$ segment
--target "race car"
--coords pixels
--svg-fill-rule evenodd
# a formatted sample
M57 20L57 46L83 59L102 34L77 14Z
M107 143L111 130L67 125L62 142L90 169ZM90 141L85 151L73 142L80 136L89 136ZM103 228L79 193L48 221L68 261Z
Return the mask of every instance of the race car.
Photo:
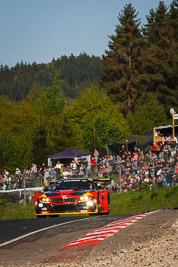
M104 186L107 181L105 179L101 179L96 181L87 179L66 179L58 181L49 191L35 194L35 213L36 217L57 216L67 214L90 214L88 215L97 214L109 214L110 210L110 195L108 190Z

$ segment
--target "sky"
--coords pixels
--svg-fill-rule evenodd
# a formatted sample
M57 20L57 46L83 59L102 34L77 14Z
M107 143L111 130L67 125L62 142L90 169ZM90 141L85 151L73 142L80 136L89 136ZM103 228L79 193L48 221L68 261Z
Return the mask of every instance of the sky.
M69 56L72 54L77 57L81 52L91 56L93 55L101 57L108 48L109 36L115 33L115 29L118 24L118 15L123 10L125 5L131 3L138 13L138 18L140 18L142 24L146 24L146 15L149 15L149 10L158 8L159 0L134 0L130 1L124 0L0 0L0 53L0 64L5 65L11 68L22 61L31 64L34 62L39 63L47 63L51 62L53 58L57 59L64 55ZM171 4L172 0L165 0L164 3L168 6Z

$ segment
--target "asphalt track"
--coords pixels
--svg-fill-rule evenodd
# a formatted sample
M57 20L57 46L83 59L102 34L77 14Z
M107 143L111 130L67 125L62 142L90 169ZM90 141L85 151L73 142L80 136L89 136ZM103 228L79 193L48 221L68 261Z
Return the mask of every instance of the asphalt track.
M97 222L95 226L100 227L106 225L106 224L116 220L126 218L130 216L131 216L131 214L128 214L124 215L107 215L88 217L90 216L81 216L59 217L54 217L44 218L32 219L10 220L0 220L0 247L4 246L4 244L10 244L11 242L15 242L19 240L27 238L28 236L37 235L43 234L43 232L48 233L50 229L59 227L63 225L67 225L67 231L68 231L72 230L74 222L79 224L80 225L81 222L86 225L86 229L90 229L91 226L92 228L94 222Z
M112 222L129 217L131 214L125 215L114 215L88 216L83 216L51 218L28 219L24 220L18 220L0 221L0 266L11 266L17 265L21 266L26 263L33 264L47 263L50 261L58 261L58 256L61 248L74 241L90 232L91 232ZM71 255L73 260L73 253L64 251L64 255L59 255L60 259L67 258ZM81 255L81 251L77 251L77 258L84 253L90 254L91 247L89 246L89 251L84 248Z
M43 266L43 264L58 264L55 266L59 266L60 262L80 262L84 260L96 258L97 254L100 258L101 253L111 255L117 248L122 249L133 247L133 242L140 244L144 243L151 238L157 238L163 235L170 230L172 225L176 221L177 213L175 210L162 210L143 214L111 215L94 216L90 217L86 216L65 217L37 219L23 220L0 221L0 239L1 243L0 252L0 266L22 266L26 265Z

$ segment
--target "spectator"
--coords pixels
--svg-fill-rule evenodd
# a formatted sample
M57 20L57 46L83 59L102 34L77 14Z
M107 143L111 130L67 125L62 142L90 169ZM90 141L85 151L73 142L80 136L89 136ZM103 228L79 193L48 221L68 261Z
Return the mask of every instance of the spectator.
M40 175L43 177L46 170L46 168L45 163L42 163L42 165L39 170Z
M95 150L94 148L94 157L96 162L96 166L95 167L97 168L98 161L99 157L99 153L96 148Z
M77 168L77 164L73 159L72 164L72 170L74 173Z
M84 178L85 174L83 170L81 168L78 173L78 177L80 178Z
M19 177L21 174L21 172L19 168L16 168L15 175Z
M49 171L49 172L50 186L53 182L54 184L55 178L55 174L52 170L51 168Z
M139 153L135 152L134 151L133 156L135 168L138 168L138 154Z
M107 164L105 170L104 171L104 175L106 178L110 178L111 176L111 170L112 172L111 167L109 164Z
M50 183L49 170L48 169L44 167L44 171L41 171L45 174L43 176L44 182L44 186L48 188L50 188Z
M23 172L24 176L27 176L29 173L29 171L26 167Z
M92 175L95 176L96 172L95 168L96 170L96 161L94 157L92 157L91 163L91 167Z
M71 171L73 170L67 170L65 167L63 173L62 171L62 176L64 179L68 177L69 175L70 177L76 172Z
M7 188L7 185L4 183L2 187L2 189L4 192Z
M62 165L60 161L58 159L56 166L54 168L56 172L58 178L60 176Z
M125 145L122 145L119 155L121 157L121 159L124 153L125 151L126 153L126 149Z
M163 149L164 153L164 158L167 162L167 160L169 156L169 152L168 145L166 144Z
M144 165L145 155L144 157L143 151L140 151L139 162L139 166L141 169Z
M36 179L37 175L37 168L36 164L32 163L31 172L34 178Z

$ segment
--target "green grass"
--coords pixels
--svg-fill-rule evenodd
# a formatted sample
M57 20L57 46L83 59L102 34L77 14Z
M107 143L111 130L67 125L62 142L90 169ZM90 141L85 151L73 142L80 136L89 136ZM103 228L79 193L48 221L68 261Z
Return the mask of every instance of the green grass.
M144 189L137 191L132 191L114 194L111 194L111 214L126 213L135 213L149 211L153 210L170 208L174 208L178 207L178 186L174 186L176 187L169 187L157 189L150 190L148 189Z
M1 204L0 207L0 220L20 219L29 218L35 218L34 211L34 204L25 204L27 205L21 204Z
M146 188L138 191L132 191L114 194L111 194L111 214L117 214L136 213L154 210L160 209L173 208L178 208L178 185L173 187L169 187L157 189L150 190ZM0 203L0 220L18 219L31 218L35 218L34 211L34 204L7 204L8 199L1 196Z

